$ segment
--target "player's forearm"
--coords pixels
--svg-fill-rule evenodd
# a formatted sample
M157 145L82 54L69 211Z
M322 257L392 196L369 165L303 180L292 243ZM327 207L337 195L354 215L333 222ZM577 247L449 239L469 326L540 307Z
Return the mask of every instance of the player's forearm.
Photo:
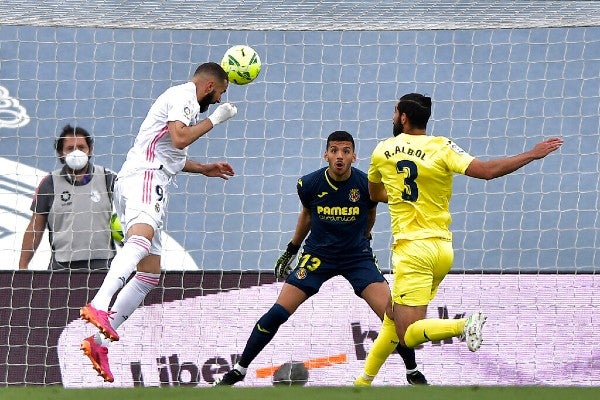
M484 162L485 166L484 168L485 172L481 178L488 180L500 177L511 173L521 168L536 159L532 154L533 153L529 151L514 156L492 160Z
M377 202L388 203L388 196L387 192L383 183L374 183L369 181L368 185L369 195L371 200Z
M209 132L213 127L213 123L212 125L211 121L207 118L197 124L193 126L189 127L192 131L193 132L192 137L192 141L191 139L190 144L192 143Z
M183 172L194 173L204 173L207 167L207 165L193 160L187 159L182 170Z
M372 229L374 226L376 218L376 207L375 207L370 210L369 211L367 219L367 228L365 232L365 236L368 238L372 237L371 233Z
M305 208L301 211L297 223L296 228L292 237L291 242L295 245L301 245L304 240L310 231L311 220L310 211Z
M303 230L305 229L299 230L297 229L292 237L291 242L295 245L301 246L299 245L301 245L308 234L309 230Z
M213 126L210 120L208 118L195 125L189 127L179 121L168 122L168 126L173 146L179 149L183 149L193 143L198 139L203 136L211 130Z

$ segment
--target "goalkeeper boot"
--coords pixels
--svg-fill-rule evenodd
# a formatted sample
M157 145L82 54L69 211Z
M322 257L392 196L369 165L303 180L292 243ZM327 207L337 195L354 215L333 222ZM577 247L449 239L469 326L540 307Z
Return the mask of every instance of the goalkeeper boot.
M475 352L480 348L482 341L482 328L486 321L487 317L483 313L479 311L471 315L467 320L463 329L463 333L461 337L465 340L470 351Z
M108 359L108 348L100 345L96 343L94 336L90 336L82 341L81 345L81 349L91 362L94 369L106 382L114 382L114 377L110 370Z
M222 376L222 378L214 382L214 386L231 386L235 384L244 380L246 374L243 374L239 371L237 369L233 368Z
M407 380L410 385L428 385L428 383L425 377L419 370L408 373L406 375Z
M92 324L97 327L104 336L112 341L119 341L119 336L112 326L109 320L113 318L112 316L115 312L109 312L101 310L95 308L90 304L88 304L80 309L80 314L81 318Z

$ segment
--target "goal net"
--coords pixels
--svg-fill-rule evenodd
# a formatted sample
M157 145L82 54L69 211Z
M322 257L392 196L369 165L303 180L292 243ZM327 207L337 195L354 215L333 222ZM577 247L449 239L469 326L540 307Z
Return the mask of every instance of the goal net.
M487 182L456 176L452 204L455 264L429 309L430 317L454 318L480 308L491 314L482 351L472 355L463 344L428 343L416 352L419 366L433 384L598 384L594 332L600 327L597 268L599 243L598 196L600 105L600 3L587 1L315 1L240 0L223 3L204 1L16 1L0 3L0 206L0 368L0 384L61 384L68 387L104 386L78 348L81 339L93 331L78 320L78 308L91 299L102 281L103 272L47 271L50 247L45 236L28 271L16 271L34 190L45 175L60 167L52 143L66 123L86 128L95 138L93 162L118 171L150 104L169 86L187 81L199 63L220 60L228 46L250 44L260 55L263 68L257 80L246 86L230 85L224 98L237 104L239 114L190 146L189 156L203 162L228 160L237 172L228 182L180 173L172 189L167 215L163 284L123 327L123 340L109 350L116 386L206 385L232 366L255 322L275 300L282 283L273 281L272 266L293 234L300 205L295 189L296 178L323 166L324 139L334 130L347 130L356 138L357 167L366 171L376 141L389 137L394 104L404 93L417 92L432 96L433 110L427 132L450 137L472 155L485 159L523 152L545 137L560 136L566 140L560 151L503 178ZM309 366L309 385L351 384L379 328L379 321L343 280L333 279L288 321L251 367L244 386L269 385L275 368L293 359ZM390 240L387 206L379 205L372 246L389 274ZM390 357L375 384L403 385L404 368L398 355Z

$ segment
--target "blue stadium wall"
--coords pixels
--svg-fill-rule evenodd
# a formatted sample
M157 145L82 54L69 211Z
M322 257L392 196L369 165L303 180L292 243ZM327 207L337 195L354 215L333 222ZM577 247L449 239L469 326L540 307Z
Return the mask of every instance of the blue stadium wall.
M299 203L295 191L296 178L323 165L324 138L333 130L346 129L357 137L358 167L367 170L369 154L378 140L390 136L393 107L398 96L414 91L432 95L434 103L429 132L450 137L471 154L486 158L525 151L543 138L560 134L566 141L561 151L540 162L533 163L513 176L486 182L457 177L452 205L456 255L454 271L494 271L535 273L594 272L599 244L598 197L600 86L600 27L486 30L367 32L255 32L66 28L0 26L0 84L26 109L32 121L18 129L0 128L0 156L48 171L58 167L52 146L56 134L67 122L88 128L96 137L95 162L118 170L152 101L167 87L186 81L200 62L219 60L228 46L248 42L263 58L263 70L255 83L240 87L231 85L226 98L239 106L239 116L218 127L190 147L190 156L201 161L229 160L238 174L226 184L182 173L172 191L166 228L204 270L269 270L294 230ZM389 257L388 215L380 205L374 247L383 261Z

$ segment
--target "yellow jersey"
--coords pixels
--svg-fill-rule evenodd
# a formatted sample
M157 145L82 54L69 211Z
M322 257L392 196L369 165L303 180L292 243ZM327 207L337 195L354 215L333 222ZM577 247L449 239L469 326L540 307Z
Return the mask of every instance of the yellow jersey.
M441 136L411 135L403 133L378 143L372 154L368 175L369 182L383 183L388 195L388 203L391 220L391 228L394 240L414 240L426 238L439 238L451 240L452 235L449 229L451 218L449 206L452 193L453 173L463 174L474 158L449 139Z

